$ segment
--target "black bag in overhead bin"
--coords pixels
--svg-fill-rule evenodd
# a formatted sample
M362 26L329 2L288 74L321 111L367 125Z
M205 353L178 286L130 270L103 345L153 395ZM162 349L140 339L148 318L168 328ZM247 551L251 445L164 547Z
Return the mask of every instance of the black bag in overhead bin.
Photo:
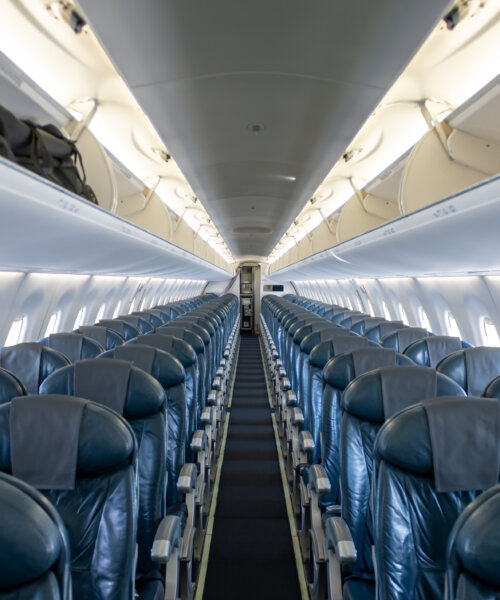
M95 204L99 204L92 189L86 182L85 172L81 156L74 142L66 137L53 125L40 126L28 121L18 119L8 110L0 105L0 155L21 165Z

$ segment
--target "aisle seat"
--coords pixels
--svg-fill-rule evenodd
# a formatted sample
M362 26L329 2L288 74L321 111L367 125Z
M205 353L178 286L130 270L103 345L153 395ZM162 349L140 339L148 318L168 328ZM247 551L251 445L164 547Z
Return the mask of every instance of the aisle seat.
M70 364L69 360L62 354L55 350L46 347L41 344L29 342L7 347L0 349L0 366L8 370L16 376L23 384L29 394L38 394L39 386L51 373L60 368Z
M71 548L71 571L73 598L98 598L102 600L133 597L133 573L137 523L136 444L134 433L126 421L113 411L105 407L80 398L56 395L32 396L14 398L0 407L0 470L13 475L40 490L55 507L68 530Z
M26 388L20 379L17 377L10 371L4 368L0 367L0 404L7 402L18 396L22 396L27 394Z
M390 348L398 352L404 352L405 349L413 343L433 335L426 330L427 329L416 327L404 327L386 335L380 339L380 345L386 348Z

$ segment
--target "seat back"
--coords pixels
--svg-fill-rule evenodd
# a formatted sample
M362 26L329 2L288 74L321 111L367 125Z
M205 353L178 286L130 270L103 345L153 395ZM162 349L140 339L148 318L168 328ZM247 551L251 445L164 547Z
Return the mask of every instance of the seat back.
M457 520L450 535L448 542L446 586L446 600L483 600L496 599L500 597L500 486L497 485L482 494L468 506Z
M70 541L72 562L71 572L74 599L99 599L131 598L133 591L133 570L137 524L136 445L134 433L126 421L110 409L80 398L55 395L18 397L0 407L0 470L19 478L39 489L54 506L64 522Z
M8 370L0 367L0 405L10 401L14 397L26 395L27 391L21 380Z
M22 343L16 345L0 349L0 366L8 370L20 380L29 394L37 394L40 385L44 379L57 369L70 364L68 359L64 355L57 351L37 343Z
M436 367L438 371L447 375L457 382L466 392L470 396L480 396L490 382L500 374L500 348L492 347L478 347L465 349L454 353L440 361Z
M500 466L500 404L497 399L449 396L431 399L403 410L384 423L377 436L374 451L373 499L374 507L374 538L378 597L393 600L412 598L443 599L446 562L446 546L452 528L460 514L480 493L498 483Z
M137 579L161 579L161 573L157 565L151 561L151 551L155 533L161 519L165 514L166 498L166 464L167 444L166 396L161 384L149 374L127 361L109 358L100 358L81 361L73 365L60 369L45 380L40 389L40 394L59 394L82 397L112 409L125 418L133 429L137 442L139 492L138 550Z
M353 314L355 315L350 315L340 322L339 325L344 328L351 329L352 331L352 326L357 323L360 322L364 321L367 317L369 315L363 314Z
M140 344L132 344L119 347L102 354L97 358L115 358L121 360L131 361L133 365L149 374L157 380L165 391L167 400L167 417L168 440L167 461L168 481L176 482L183 464L186 462L185 453L188 440L186 428L185 371L180 362L172 355L160 349ZM174 484L167 485L167 505L172 505L181 500Z
M139 344L154 347L167 352L179 360L184 369L185 375L184 389L186 413L185 415L186 429L185 452L185 458L188 462L192 462L193 456L190 446L191 435L197 428L197 387L196 354L193 348L186 342L174 336L154 333L138 336L135 340L131 340L129 344Z
M163 315L160 310L148 309L149 310L136 311L132 313L132 314L142 318L150 322L155 328L160 326L164 324L169 320L167 315L164 311Z
M201 327L208 332L210 339L210 350L209 354L210 358L209 365L210 365L209 372L207 376L209 380L208 386L210 387L212 381L215 376L217 366L216 363L217 342L216 333L216 327L212 321L202 315L197 315L190 313L182 316L182 321L193 323Z
M104 347L91 338L78 333L56 333L40 340L38 342L65 355L71 363L84 359L90 358L94 358L104 351Z
M210 380L212 359L211 353L212 351L211 336L208 330L200 324L196 323L181 315L176 321L175 325L178 327L182 327L191 331L197 335L203 340L205 348L204 347L205 365L205 382L204 382L205 398L211 388L211 378Z
M371 327L367 327L363 335L368 339L376 342L380 342L381 338L397 330L405 327L405 324L401 321L383 321Z
M416 364L423 366L428 366L435 368L440 361L451 354L467 347L472 347L464 342L457 337L445 336L430 336L416 341L411 344L404 350L404 354L408 356Z
M360 320L352 324L350 328L353 332L363 336L366 330L377 325L382 322L388 322L383 318L373 317L369 317Z
M140 335L139 329L135 326L125 321L120 318L116 319L105 319L99 321L99 325L109 328L118 333L127 341L132 339Z
M420 340L429 336L429 332L425 328L411 327L404 327L382 337L380 341L381 347L390 348L398 352L402 352L411 344L416 341Z
M85 337L90 338L97 342L104 350L108 350L123 344L125 340L120 334L109 328L95 325L93 326L81 326L79 329L75 330L75 333L84 335Z
M412 366L400 362L400 366L382 367L371 370L367 364L365 373L352 380L345 389L341 402L342 411L339 443L340 459L339 477L342 502L342 515L348 525L358 552L357 561L346 568L350 574L373 574L372 554L373 536L370 496L373 470L373 449L376 436L383 423L397 412L411 405L425 400L430 397L457 395L465 396L465 392L452 380L428 367ZM348 363L347 354L337 358L336 372L337 378L341 381L342 374L341 363ZM392 350L369 350L382 356L381 352L393 352ZM409 362L403 355L394 353L399 360ZM336 375L332 371L331 378ZM331 450L335 457L335 449Z
M27 600L65 600L69 598L70 575L70 564L69 543L64 525L58 513L46 498L35 489L18 479L0 472L0 551L2 558L0 562L0 598Z

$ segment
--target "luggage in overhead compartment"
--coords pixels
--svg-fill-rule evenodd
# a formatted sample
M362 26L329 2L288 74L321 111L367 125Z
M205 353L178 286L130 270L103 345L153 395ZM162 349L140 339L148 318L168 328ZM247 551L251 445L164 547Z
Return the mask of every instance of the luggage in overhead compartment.
M30 121L17 119L13 114L4 107L0 105L0 155L20 165L57 184L95 204L99 203L92 189L86 182L85 171L81 155L76 146L75 142L67 138L53 125L38 125Z

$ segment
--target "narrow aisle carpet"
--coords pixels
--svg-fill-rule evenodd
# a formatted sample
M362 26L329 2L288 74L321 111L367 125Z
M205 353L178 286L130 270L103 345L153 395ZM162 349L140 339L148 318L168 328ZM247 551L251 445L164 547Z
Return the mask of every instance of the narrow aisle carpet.
M218 497L203 600L247 599L258 600L278 599L297 600L301 598L273 428L258 337L241 337L240 350Z

